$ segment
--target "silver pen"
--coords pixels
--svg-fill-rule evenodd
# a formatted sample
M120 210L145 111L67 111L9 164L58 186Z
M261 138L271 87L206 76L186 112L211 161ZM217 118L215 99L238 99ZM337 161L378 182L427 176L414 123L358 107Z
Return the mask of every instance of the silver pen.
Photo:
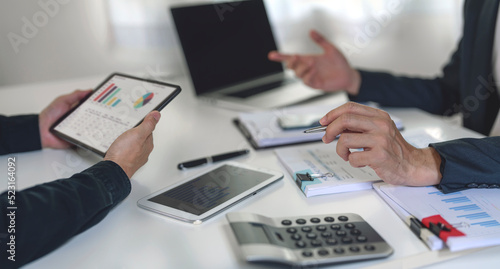
M327 130L325 129L329 126L319 126L317 127L311 128L304 131L304 133L312 133L323 132Z

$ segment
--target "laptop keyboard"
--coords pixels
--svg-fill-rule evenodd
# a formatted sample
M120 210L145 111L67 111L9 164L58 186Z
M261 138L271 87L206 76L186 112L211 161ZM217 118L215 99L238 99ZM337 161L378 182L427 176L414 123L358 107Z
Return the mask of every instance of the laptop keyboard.
M277 88L291 83L294 80L281 80L283 81L279 81L267 84L254 87L240 91L226 94L227 96L241 98L245 98L258 94Z

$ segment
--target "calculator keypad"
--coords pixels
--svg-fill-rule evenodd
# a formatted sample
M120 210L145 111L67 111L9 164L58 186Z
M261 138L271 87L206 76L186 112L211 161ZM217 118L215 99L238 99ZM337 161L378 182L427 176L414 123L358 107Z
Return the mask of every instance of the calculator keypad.
M287 249L288 254L282 257L273 257L280 256L280 251L275 252L267 250L258 255L263 242L259 242L257 246L248 251L247 259L253 261L271 261L297 265L325 264L345 262L386 257L392 254L393 250L377 232L365 221L358 215L350 213L318 216L287 218L266 218L260 215L260 219L265 219L265 223L249 222L253 229L262 229L269 241L265 244L279 248ZM250 245L255 240L247 230L241 223L232 227L236 234L247 235L247 242L240 242L241 246ZM295 259L289 258L295 255Z

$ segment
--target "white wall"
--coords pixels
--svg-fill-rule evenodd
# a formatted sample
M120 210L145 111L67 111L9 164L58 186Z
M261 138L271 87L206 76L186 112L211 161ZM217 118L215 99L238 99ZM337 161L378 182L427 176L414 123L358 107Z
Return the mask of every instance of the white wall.
M400 73L426 75L438 74L442 65L447 61L460 35L461 0L350 0L267 0L266 4L274 26L279 45L286 52L318 52L317 48L308 39L308 31L314 28L320 30L342 48L357 46L357 50L348 57L355 66L390 70ZM95 75L105 75L113 71L130 72L144 72L149 69L170 73L178 73L182 71L178 48L170 49L156 47L129 49L116 47L111 36L111 28L107 19L107 6L105 0L52 0L22 1L8 0L3 2L0 11L0 85L8 85L74 78ZM390 11L389 5L395 1L405 7L399 12L393 12L387 21L377 21L374 15ZM379 30L365 33L371 34L369 42L361 44L359 40L359 32L368 27L375 27L378 22ZM170 3L187 2L179 0L153 0L159 4L158 8L168 16L167 7ZM36 35L29 29L23 33L27 24L37 29ZM175 37L172 32L159 32L171 39ZM42 7L41 3L50 3L49 9ZM23 42L13 46L14 41Z

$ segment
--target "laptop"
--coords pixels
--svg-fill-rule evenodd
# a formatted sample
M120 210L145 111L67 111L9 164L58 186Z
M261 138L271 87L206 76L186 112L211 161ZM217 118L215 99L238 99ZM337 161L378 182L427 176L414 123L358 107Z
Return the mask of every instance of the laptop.
M263 0L251 0L175 6L170 8L191 80L197 96L214 104L230 108L246 110L265 108L281 107L301 102L325 94L321 91L309 88L285 72L282 64L270 61L267 57L269 52L277 48Z

